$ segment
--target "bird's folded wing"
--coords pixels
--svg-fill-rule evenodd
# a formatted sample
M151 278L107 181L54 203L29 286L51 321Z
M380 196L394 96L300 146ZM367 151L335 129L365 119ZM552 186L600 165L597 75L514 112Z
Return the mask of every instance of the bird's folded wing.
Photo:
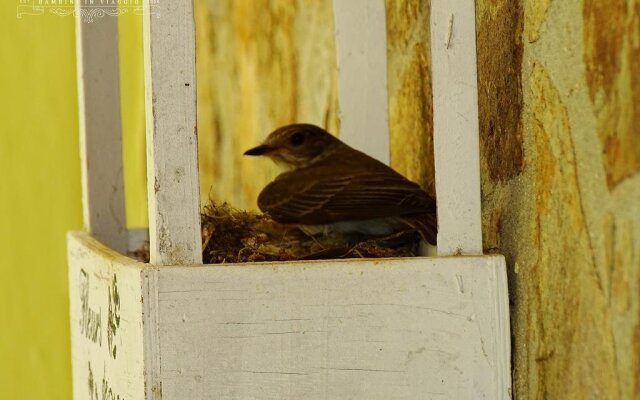
M358 171L354 172L322 171L309 170L283 174L265 188L259 196L258 203L261 210L268 213L274 220L285 223L314 224L324 224L339 221L359 220L390 217L421 213L435 213L435 203L418 185L393 172L378 172Z

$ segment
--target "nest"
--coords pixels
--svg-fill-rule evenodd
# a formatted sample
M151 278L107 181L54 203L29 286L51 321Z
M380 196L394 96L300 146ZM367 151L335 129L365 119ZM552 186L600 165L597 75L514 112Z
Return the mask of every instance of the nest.
M204 264L254 262L261 261L280 261L357 258L407 257L416 255L419 243L419 235L409 232L385 238L373 238L338 235L318 235L312 236L295 227L277 223L264 214L255 213L236 209L225 203L220 205L211 202L203 209L202 218L203 260Z
M205 206L201 215L203 260L203 264L238 263L268 261L283 261L358 258L410 257L417 254L420 238L416 232L406 232L383 238L333 234L312 236L293 226L283 225L272 220L268 215L236 209L225 203L221 204L211 202ZM130 256L145 262L149 262L148 245L144 248L131 252Z

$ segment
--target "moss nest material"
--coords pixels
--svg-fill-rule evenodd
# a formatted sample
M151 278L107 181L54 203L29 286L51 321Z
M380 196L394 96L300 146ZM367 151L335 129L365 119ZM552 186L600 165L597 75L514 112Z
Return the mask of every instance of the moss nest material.
M203 264L237 263L267 261L282 261L359 258L411 257L417 254L421 237L415 232L409 231L382 238L333 234L312 236L293 226L283 225L272 220L268 215L236 209L225 203L221 204L211 202L205 206L201 215L203 259ZM132 257L144 262L149 262L148 241L145 246L128 254Z
M221 205L211 202L203 208L202 219L203 261L206 264L255 262L260 261L282 261L351 258L407 257L416 255L419 243L419 235L414 232L408 232L384 238L356 237L333 234L312 236L295 227L280 224L272 220L268 215L236 209L225 203Z

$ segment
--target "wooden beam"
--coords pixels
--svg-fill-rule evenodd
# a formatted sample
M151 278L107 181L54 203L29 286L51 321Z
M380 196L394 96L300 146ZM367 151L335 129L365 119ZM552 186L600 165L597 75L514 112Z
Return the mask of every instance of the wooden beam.
M479 138L475 14L474 0L432 0L431 5L431 39L434 125L435 176L438 209L438 255L477 255L482 253L480 185Z
M83 2L76 2L76 39L79 115L84 224L86 229L97 239L119 252L125 252L127 248L127 238L123 179L121 132L117 19L109 16L97 19L91 23L83 22L82 11L90 7Z
M385 4L384 0L333 0L336 31L340 118L341 130L340 137L348 144L387 164L390 158L389 143L387 84L387 58Z
M157 2L144 0L144 35L147 143L147 168L149 208L150 250L151 263L160 265L177 264L198 264L202 263L201 244L196 119L195 43L193 5L191 0L178 0Z

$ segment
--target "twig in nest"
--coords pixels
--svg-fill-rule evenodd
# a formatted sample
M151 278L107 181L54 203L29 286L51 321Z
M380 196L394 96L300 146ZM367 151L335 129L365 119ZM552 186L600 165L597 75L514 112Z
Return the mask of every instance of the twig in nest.
M310 235L295 227L279 224L272 220L266 215L236 209L225 203L220 205L211 202L205 206L202 214L203 260L205 264L220 263L236 263L262 261L283 261L357 257L362 258L395 257L410 256L414 254L418 241L418 235L405 231L380 239L363 238L357 239L336 235Z

